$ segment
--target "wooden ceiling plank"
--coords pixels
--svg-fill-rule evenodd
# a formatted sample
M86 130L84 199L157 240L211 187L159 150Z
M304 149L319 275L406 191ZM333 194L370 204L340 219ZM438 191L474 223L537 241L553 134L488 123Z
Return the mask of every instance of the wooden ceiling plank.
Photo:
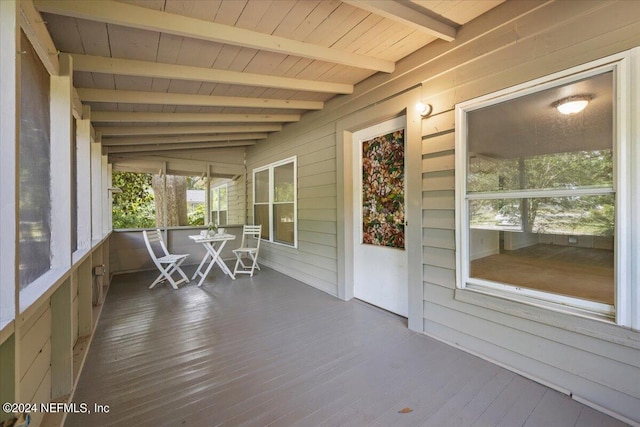
M111 23L107 23L107 29L109 37L110 56L128 59L134 59L146 61L155 61L161 33L146 31L141 29L117 25Z
M92 122L140 122L177 123L181 122L188 123L204 123L208 122L213 123L232 123L271 122L294 122L299 121L301 115L288 115L234 114L213 114L191 113L128 113L116 112L92 111Z
M295 101L280 99L270 99L248 98L229 96L218 96L196 95L177 93L169 93L138 91L110 90L83 88L78 88L77 91L82 101L89 102L110 102L121 103L182 105L205 106L262 108L296 109L321 110L325 103L313 101Z
M320 0L309 0L305 1L295 1L295 4L288 11L286 15L273 32L273 35L284 37L292 37L297 29L317 6Z
M456 29L453 27L428 15L418 13L417 11L398 2L387 0L343 0L344 2L403 24L415 29L437 37L450 42L454 40L456 36Z
M254 30L264 33L274 35L274 32L285 19L296 4L296 0L279 0L277 1L271 2L270 7L266 13L260 18L260 21Z
M111 137L107 138L103 136L102 142L103 146L133 146L155 144L169 144L186 143L203 142L226 141L251 140L266 139L269 133L235 133L233 134L199 135L183 136L160 136L126 137Z
M270 87L285 89L345 94L353 93L353 85L340 83L324 82L258 74L245 73L169 64L163 64L152 62L123 59L72 54L75 70L99 73L118 74L143 77L164 78L179 80L213 82L253 86Z
M235 24L226 25L159 11L112 1L91 2L87 1L80 2L69 0L50 1L36 0L35 5L41 11L127 27L181 36L263 50L299 56L361 68L391 73L395 68L395 63L361 55L349 54L338 50L299 41L229 26ZM235 7L239 2L225 2L222 6L232 3Z
M233 141L231 142L219 142L197 143L157 145L134 146L112 147L106 147L108 154L123 153L158 152L174 150L200 149L215 148L220 148L235 147L256 145L256 141Z
M203 126L108 126L96 127L96 130L101 132L104 137L120 136L149 135L177 135L200 134L227 133L260 132L277 132L282 130L282 125L276 124L262 124L260 125L243 125L233 126L225 125Z
M272 4L272 0L263 0L259 1L251 1L247 2L238 19L235 24L239 27L255 31L257 28L262 18L267 12Z

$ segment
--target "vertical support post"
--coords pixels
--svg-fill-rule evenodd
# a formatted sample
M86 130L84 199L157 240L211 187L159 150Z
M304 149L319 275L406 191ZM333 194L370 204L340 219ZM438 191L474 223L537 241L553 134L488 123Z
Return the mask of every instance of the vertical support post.
M101 198L102 194L102 174L101 170L102 164L102 150L100 141L101 137L98 131L96 134L96 142L91 143L90 153L91 155L91 180L92 232L92 240L94 241L102 239L102 202Z
M83 250L91 249L91 180L86 178L91 177L91 125L90 120L91 110L89 106L83 106L82 119L77 121L76 153L77 163L77 175L79 178L77 184L77 204L78 210L77 214L78 220L78 249Z
M206 174L207 174L205 198L205 209L204 224L206 225L212 221L211 216L211 196L210 198L211 186L210 180L211 178L211 165L207 165L207 169Z
M109 188L110 184L110 178L108 160L108 155L102 154L101 150L101 171L102 175L101 180L102 184L101 189L102 223L101 229L103 238L109 231L110 225L110 214L111 206L108 188Z
M163 221L164 241L168 243L168 233L167 229L168 225L168 211L167 188L167 161L163 162L162 178L163 193L164 193L162 210L163 208Z
M19 163L20 107L20 51L19 3L15 0L0 1L0 72L2 76L0 80L0 172L0 220L2 226L2 234L0 240L0 269L2 276L0 283L0 327L9 333L12 322L15 329L15 319L19 309L18 237L19 179L18 167ZM19 391L19 354L16 343L17 331L5 338L0 334L0 402L16 402ZM0 422L12 416L0 411Z
M72 147L71 149L73 127L72 102L73 93L72 78L72 57L66 53L59 56L60 75L51 75L50 103L51 167L51 193L53 197L51 208L51 267L63 269L70 267L72 262L71 255L72 251L71 212L71 201L69 197L61 197L71 193L72 187L70 169L71 171Z

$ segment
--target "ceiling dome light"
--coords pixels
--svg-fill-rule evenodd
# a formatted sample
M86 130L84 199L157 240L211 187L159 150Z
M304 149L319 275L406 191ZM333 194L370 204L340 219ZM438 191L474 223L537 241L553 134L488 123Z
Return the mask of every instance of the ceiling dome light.
M578 113L585 109L592 97L587 95L581 95L577 96L573 96L559 100L552 105L561 113L566 115L570 115Z

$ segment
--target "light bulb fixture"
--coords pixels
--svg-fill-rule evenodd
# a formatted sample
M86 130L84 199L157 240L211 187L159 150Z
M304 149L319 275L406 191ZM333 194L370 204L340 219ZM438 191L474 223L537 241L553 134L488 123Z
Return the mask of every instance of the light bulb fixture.
M590 101L592 97L588 95L578 95L569 97L556 101L553 105L561 114L568 115L572 115L580 112L585 109L587 105Z
M422 117L425 117L431 114L432 110L432 106L429 104L425 104L419 101L416 105L416 109Z

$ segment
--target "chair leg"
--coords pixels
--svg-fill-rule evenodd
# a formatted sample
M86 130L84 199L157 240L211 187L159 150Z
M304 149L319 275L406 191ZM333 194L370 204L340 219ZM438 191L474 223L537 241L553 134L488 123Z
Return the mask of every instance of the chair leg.
M251 268L250 278L251 277L253 277L254 271L257 266L257 256L252 254L249 254L253 261ZM260 270L259 266L258 269L259 270Z
M185 283L190 283L190 281L184 272L181 268L182 263L187 259L185 258L184 258L178 262L175 267L176 267L176 270L183 279Z
M239 263L241 263L240 259L241 255L237 254L236 253L236 257L237 259L234 268L234 273L233 271L234 277L237 274L238 266Z
M178 284L185 282L189 283L188 279L182 270L181 271L180 265L184 260L177 263L169 264L165 269L160 265L158 267L161 272L160 274L149 287L151 290L154 286L163 281L168 281L173 289L178 290ZM177 272L182 278L182 279L176 282L171 275Z
M153 289L157 284L165 280L164 275L161 273L152 283L149 287L149 289Z

